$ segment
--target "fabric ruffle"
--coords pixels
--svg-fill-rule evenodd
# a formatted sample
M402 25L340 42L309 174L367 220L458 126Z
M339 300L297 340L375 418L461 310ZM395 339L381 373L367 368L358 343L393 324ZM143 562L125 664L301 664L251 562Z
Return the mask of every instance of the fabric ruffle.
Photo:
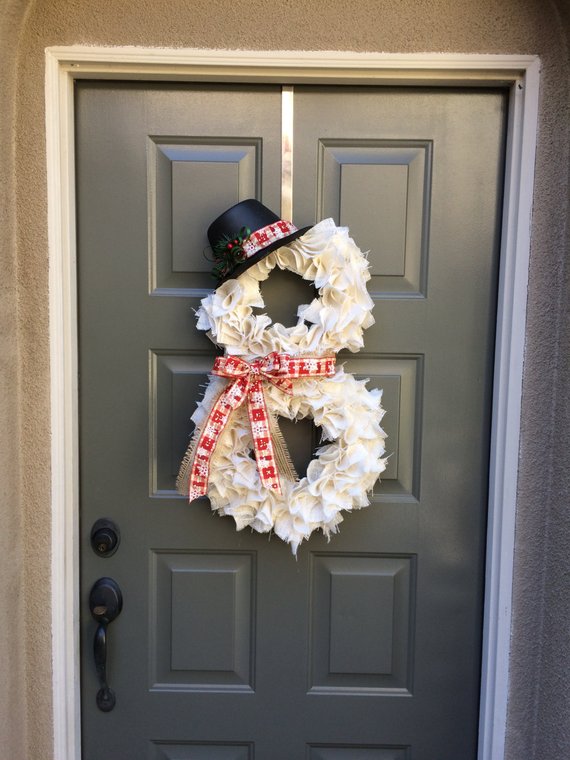
M224 348L228 354L249 357L264 356L274 351L296 355L320 355L345 349L355 352L363 347L363 330L375 323L371 313L373 302L366 289L366 283L370 278L368 260L349 235L348 228L336 226L332 219L325 219L289 245L278 249L250 268L237 279L228 280L215 291L203 299L197 312L199 329L206 330L213 341ZM297 323L290 327L272 321L267 314L254 314L252 309L265 307L259 287L275 266L297 273L306 280L313 281L320 295L310 303L299 306Z

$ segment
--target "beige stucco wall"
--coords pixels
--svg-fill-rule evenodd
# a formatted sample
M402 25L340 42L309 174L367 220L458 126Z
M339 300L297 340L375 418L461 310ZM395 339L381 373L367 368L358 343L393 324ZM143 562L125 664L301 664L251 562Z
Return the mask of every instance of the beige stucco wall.
M569 429L567 404L569 340L568 300L570 109L569 17L567 0L274 0L173 0L168 4L139 0L1 0L0 33L0 142L0 243L0 365L2 369L0 445L0 610L0 757L9 760L49 760L52 756L49 579L50 568L48 294L46 224L44 89L44 47L52 45L86 44L284 49L325 49L402 52L436 51L540 54L543 64L525 370L523 434L517 525L512 672L507 751L508 760L540 760L566 757L570 750L570 691L568 686L570 606L566 587L569 575L570 533L567 516Z

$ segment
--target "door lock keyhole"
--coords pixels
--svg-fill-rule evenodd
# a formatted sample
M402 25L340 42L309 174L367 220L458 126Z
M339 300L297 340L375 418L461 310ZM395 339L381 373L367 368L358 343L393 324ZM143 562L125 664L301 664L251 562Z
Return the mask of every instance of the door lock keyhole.
M96 521L91 530L90 540L93 551L100 557L110 557L117 551L120 541L120 533L116 524L107 518L103 518Z

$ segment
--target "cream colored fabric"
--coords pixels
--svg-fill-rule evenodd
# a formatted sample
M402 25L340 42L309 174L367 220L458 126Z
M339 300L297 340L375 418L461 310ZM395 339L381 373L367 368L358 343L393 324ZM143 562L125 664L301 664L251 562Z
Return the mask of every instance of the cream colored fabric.
M356 352L363 346L363 330L375 323L371 313L373 302L365 287L370 277L366 257L350 237L347 227L337 227L332 219L326 219L316 225L301 237L267 256L236 279L229 280L202 301L197 313L199 329L207 330L212 340L224 348L228 354L250 357L265 356L274 351L294 355L323 355L345 349ZM297 273L305 279L314 282L320 294L311 303L299 306L297 324L291 327L272 322L267 314L254 315L253 308L264 306L259 283L268 278L275 266Z
M233 413L231 422L222 433L213 456L208 493L212 506L220 515L234 517L238 531L247 527L262 533L273 530L296 551L300 543L319 528L327 537L338 530L343 510L350 511L368 506L368 494L385 468L384 449L385 434L380 425L384 412L381 406L381 390L367 390L366 381L358 380L340 368L333 378L310 378L296 381L294 395L289 395L268 384L266 390L268 406L274 414L292 419L311 417L322 430L323 445L316 450L317 457L309 464L306 476L298 481L282 478L280 496L261 487L255 461L250 456L252 441L247 411L241 407ZM212 376L204 397L192 418L199 428L203 425L226 380Z

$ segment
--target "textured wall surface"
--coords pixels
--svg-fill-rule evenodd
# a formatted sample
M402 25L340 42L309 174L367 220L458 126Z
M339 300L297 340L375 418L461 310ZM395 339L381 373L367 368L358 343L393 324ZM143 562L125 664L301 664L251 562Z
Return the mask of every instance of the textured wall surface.
M25 757L27 729L25 647L25 626L23 544L23 525L20 486L20 452L18 444L20 436L21 405L18 327L17 268L15 240L16 211L14 202L15 186L15 144L16 80L14 66L7 64L17 55L18 37L12 33L21 26L23 9L18 0L3 4L0 26L0 46L2 62L0 69L0 235L0 460L0 583L0 609L4 610L0 624L0 755L7 758Z
M518 502L513 633L507 752L507 760L556 760L570 755L569 625L570 527L568 523L569 437L568 403L570 331L568 313L570 107L569 0L357 0L172 0L167 5L141 0L0 0L1 141L0 182L1 202L0 353L1 378L0 477L0 605L12 613L9 627L3 614L0 635L0 754L10 760L48 760L52 757L51 682L48 580L50 571L48 286L45 177L44 47L77 44L406 52L447 52L530 53L542 56L542 79L523 402L523 434Z

